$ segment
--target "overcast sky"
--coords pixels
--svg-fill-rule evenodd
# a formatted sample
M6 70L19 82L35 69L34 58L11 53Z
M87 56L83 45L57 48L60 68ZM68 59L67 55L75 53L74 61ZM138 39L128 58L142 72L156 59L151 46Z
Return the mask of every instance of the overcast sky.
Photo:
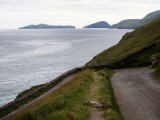
M93 23L99 21L106 21L112 24L119 22L121 20L126 19L141 18L145 16L147 14L156 10L160 10L160 0L0 0L0 29L9 28L16 28L27 25L32 24L37 24L44 23L52 25L74 25L79 28L91 23Z

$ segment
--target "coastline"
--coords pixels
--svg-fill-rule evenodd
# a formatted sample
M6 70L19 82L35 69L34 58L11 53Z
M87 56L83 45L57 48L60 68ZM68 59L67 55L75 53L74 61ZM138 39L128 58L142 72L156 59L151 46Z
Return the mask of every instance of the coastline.
M28 103L42 95L48 91L53 88L59 83L61 82L67 77L83 70L82 68L75 68L73 69L72 69L62 74L56 78L49 82L45 84L43 84L45 85L41 87L32 91L27 94L23 96L18 99L14 99L16 100L10 102L6 104L1 107L0 108L0 118L4 118L3 117L18 109L27 103ZM7 109L11 109L12 107L12 110L7 114L5 113ZM22 105L18 106L20 105L16 106L16 105L20 103ZM37 96L35 95L38 94Z

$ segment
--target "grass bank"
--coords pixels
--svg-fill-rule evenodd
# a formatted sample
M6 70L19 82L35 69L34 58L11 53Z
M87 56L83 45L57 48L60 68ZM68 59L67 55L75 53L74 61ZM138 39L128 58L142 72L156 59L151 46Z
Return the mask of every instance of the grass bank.
M102 104L104 111L104 116L105 120L124 120L123 116L122 116L118 105L117 104L115 96L113 90L111 83L111 76L115 73L111 70L107 69L102 69L104 70L100 70L98 71L100 78L99 76L100 89L99 93L100 97L99 99L101 104Z
M6 109L1 112L0 113L0 118L2 118L14 111L18 109L24 105L32 101L45 93L54 87L67 77L70 75L71 75L73 74L68 74L68 76L65 76L60 79L56 81L52 84L49 85L49 86L38 92L37 92L31 96L25 99L20 101L17 103L12 105ZM36 89L41 87L47 84L40 84L42 85L38 85L31 88L20 93L16 98L17 99L22 97Z
M153 73L153 75L156 79L160 80L160 66L158 66Z
M86 120L90 118L91 112L90 114L90 109L92 106L89 101L90 91L90 89L91 85L95 84L99 87L99 91L96 94L96 96L99 100L102 105L102 108L99 108L103 111L103 115L104 119L109 120L123 120L123 117L122 117L118 106L115 99L112 86L111 85L110 77L114 74L114 72L108 69L104 69L104 70L97 71L87 70L80 72L77 77L72 80L53 93L48 96L41 101L35 104L24 111L23 111L14 118L14 120L52 120L50 119L59 120ZM98 73L96 78L97 82L94 81L94 72Z
M88 89L93 80L92 76L93 76L91 71L87 70L82 72L78 74L78 76L68 83L55 92L51 94L38 103L32 106L23 112L18 115L14 120L50 120L54 118L54 120L83 120L87 119L90 115L89 109L89 105L85 104L86 102Z

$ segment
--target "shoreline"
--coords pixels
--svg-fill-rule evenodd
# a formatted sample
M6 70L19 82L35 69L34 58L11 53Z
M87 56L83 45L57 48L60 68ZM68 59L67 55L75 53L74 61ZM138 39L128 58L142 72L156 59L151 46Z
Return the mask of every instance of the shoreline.
M21 97L18 99L16 99L6 104L1 107L0 108L0 119L6 116L6 114L6 112L4 116L3 114L7 111L4 111L11 108L14 109L9 112L8 112L7 116L8 115L14 111L17 110L27 103L28 103L39 97L44 94L48 91L53 88L59 83L60 83L67 77L74 74L79 72L83 70L82 68L76 68L72 69L62 74L56 78L49 82L45 84L43 84L45 85L41 87L30 92L22 97ZM18 106L18 107L15 105L19 104L19 103L22 104L19 108L19 105ZM35 95L38 94L37 96ZM28 100L29 98L29 102ZM16 106L16 108L14 107Z

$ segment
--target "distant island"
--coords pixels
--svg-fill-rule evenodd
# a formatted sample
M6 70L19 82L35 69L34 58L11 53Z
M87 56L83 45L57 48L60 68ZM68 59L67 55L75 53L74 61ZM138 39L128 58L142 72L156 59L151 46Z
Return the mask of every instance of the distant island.
M104 21L102 21L88 25L82 28L110 28L110 24L108 24L108 23Z
M18 28L21 29L53 29L66 28L75 28L75 26L68 25L66 26L57 26L44 24L39 24L37 25L29 25L24 27Z

